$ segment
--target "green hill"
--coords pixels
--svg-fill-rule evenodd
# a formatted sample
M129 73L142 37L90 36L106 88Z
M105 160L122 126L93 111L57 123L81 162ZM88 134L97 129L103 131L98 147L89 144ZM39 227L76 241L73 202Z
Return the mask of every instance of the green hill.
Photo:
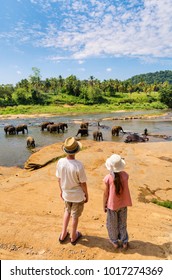
M134 76L129 79L126 80L130 82L133 84L137 84L141 82L144 82L148 84L160 83L169 82L169 84L172 84L172 71L168 70L164 71L159 71L152 73L143 74L137 75Z

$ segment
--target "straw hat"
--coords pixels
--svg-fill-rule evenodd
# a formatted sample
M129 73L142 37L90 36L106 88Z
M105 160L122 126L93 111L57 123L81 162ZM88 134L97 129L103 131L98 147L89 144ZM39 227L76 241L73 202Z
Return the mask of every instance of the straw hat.
M107 159L105 165L107 169L108 170L114 172L119 172L123 170L124 170L125 166L125 162L121 157L121 156L117 154L114 154L112 155L108 158Z
M82 146L82 144L73 137L70 137L66 139L63 146L62 145L62 150L67 154L68 154L72 155L77 153L81 150Z

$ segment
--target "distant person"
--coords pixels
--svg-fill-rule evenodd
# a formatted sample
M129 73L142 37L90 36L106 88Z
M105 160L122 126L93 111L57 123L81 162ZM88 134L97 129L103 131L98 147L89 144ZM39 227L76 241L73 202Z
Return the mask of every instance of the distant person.
M146 127L144 130L144 135L147 136L148 136L148 129Z
M124 171L123 171L125 166L125 162L119 154L114 154L107 158L105 165L109 173L104 179L105 187L103 198L103 205L104 211L107 215L106 225L110 241L113 245L116 250L119 246L121 241L123 249L128 249L128 238L129 240L127 229L127 207L132 205L132 203L129 189L128 184L129 175Z
M83 164L79 161L75 159L75 155L81 150L82 146L80 142L76 141L74 137L68 137L65 141L62 147L63 151L68 155L64 158L59 159L56 169L56 176L57 176L60 189L60 193L61 197L64 201L65 205L65 209L64 213L62 230L61 234L59 238L59 242L62 243L66 241L69 236L68 227L69 222L71 216L72 218L71 241L72 246L73 244L74 246L82 235L77 229L79 220L84 208L84 203L88 202L87 180Z

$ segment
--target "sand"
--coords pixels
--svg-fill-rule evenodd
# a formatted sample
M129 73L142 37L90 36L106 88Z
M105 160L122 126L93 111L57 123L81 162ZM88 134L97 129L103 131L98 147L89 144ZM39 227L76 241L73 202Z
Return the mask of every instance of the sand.
M90 140L81 140L84 149L75 156L84 163L88 179L89 201L85 204L85 208L79 222L79 229L83 235L82 239L73 247L68 239L65 244L59 244L58 239L61 231L62 219L64 209L64 205L59 195L59 190L55 173L58 157L63 155L61 148L61 143L54 144L43 148L39 151L32 154L25 165L25 169L21 169L16 167L0 167L0 259L5 260L172 260L172 210L155 204L151 203L151 198L156 198L164 200L172 200L172 142L142 143L131 144L110 142L97 142ZM103 211L102 200L104 186L103 179L107 172L104 164L107 157L113 153L118 153L125 158L126 164L126 171L130 174L129 183L133 204L133 206L128 208L128 220L129 248L126 252L119 248L116 252L108 240L106 226L106 215Z

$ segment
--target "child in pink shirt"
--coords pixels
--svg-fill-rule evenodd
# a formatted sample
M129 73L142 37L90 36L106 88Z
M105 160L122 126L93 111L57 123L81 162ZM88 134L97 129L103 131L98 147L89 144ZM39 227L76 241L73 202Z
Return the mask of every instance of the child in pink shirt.
M118 154L114 154L106 160L105 166L110 173L104 177L105 188L103 198L103 202L104 212L107 212L107 216L106 225L110 241L116 249L119 247L119 240L121 241L124 249L128 249L128 243L127 220L127 207L132 205L130 193L128 185L128 180L129 176L124 170L125 166L125 162Z

